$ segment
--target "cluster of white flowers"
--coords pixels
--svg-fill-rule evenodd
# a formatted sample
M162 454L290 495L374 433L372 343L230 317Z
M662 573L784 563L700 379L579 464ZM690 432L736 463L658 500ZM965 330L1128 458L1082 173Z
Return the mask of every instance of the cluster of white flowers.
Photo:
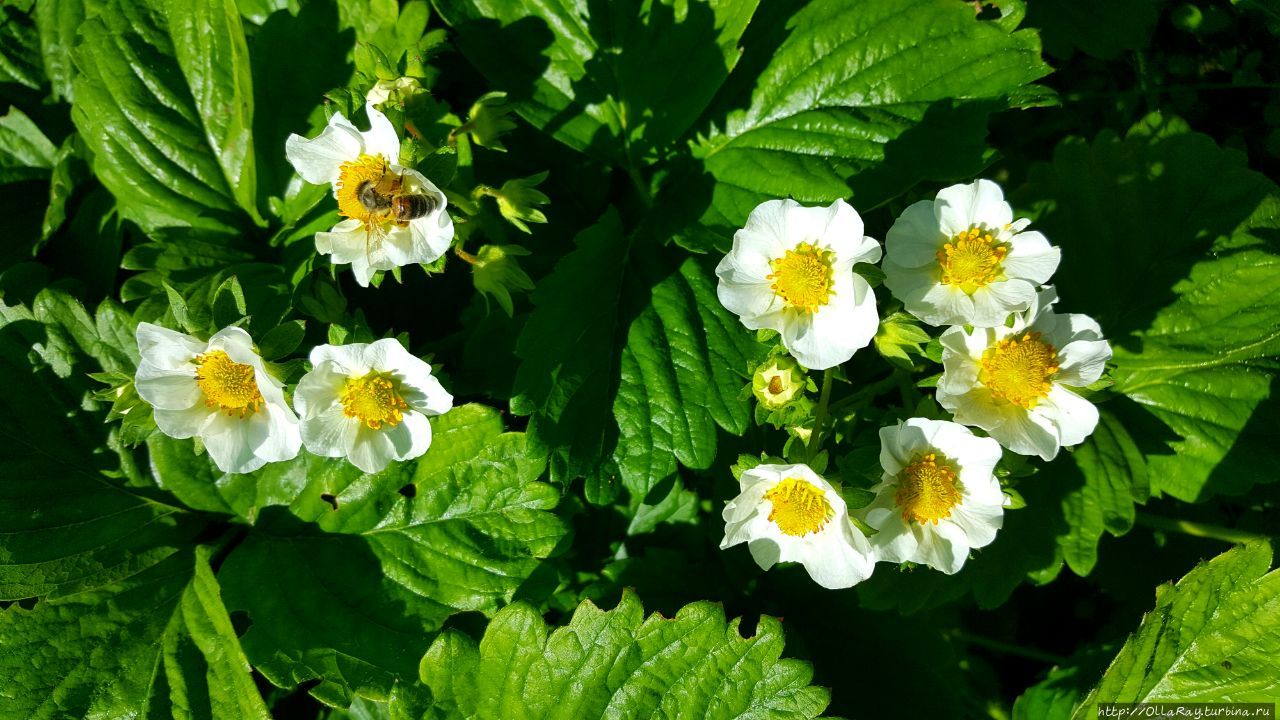
M177 438L198 437L217 466L226 473L250 473L267 463L294 459L303 445L314 455L345 458L366 473L380 472L391 462L421 457L432 443L429 417L450 411L454 399L431 373L431 367L391 338L366 344L322 345L310 351L311 370L298 381L290 408L281 381L273 376L245 329L225 327L207 341L148 323L140 323L136 334L141 360L134 381L139 396L153 406L156 424L164 434ZM451 246L454 230L443 192L417 171L399 166L400 139L391 123L374 105L387 97L388 89L377 87L371 92L366 109L371 129L363 133L337 112L317 138L288 137L285 154L306 182L331 185L342 220L328 232L316 233L316 249L338 264L350 263L358 284L368 286L374 272L408 264L433 262Z
M1097 323L1085 315L1055 313L1056 292L1047 284L1060 262L1060 251L1013 213L998 184L982 180L944 188L935 198L908 206L886 235L884 283L907 311L929 326L949 326L940 335L943 369L935 397L955 422L916 418L880 430L882 477L872 502L852 515L875 532L868 538L853 521L838 491L806 465L760 465L741 474L741 493L725 507L725 548L745 542L762 569L782 560L802 562L816 582L826 587L848 587L868 577L876 561L921 563L949 574L960 571L971 549L987 546L1001 526L1006 499L994 472L1003 449L1052 461L1061 448L1080 444L1098 425L1098 409L1069 388L1089 386L1100 378L1112 353ZM772 200L755 208L717 269L719 298L748 328L777 330L784 348L803 366L822 371L847 361L874 338L879 322L873 290L852 268L858 262L874 263L882 257L879 243L866 236L859 213L839 199L827 208L808 208L789 200ZM980 437L965 426L980 428L989 437Z
M425 454L432 439L428 418L451 410L453 398L431 374L431 366L409 353L395 338L340 346L324 345L314 348L310 356L313 369L301 378L294 391L292 409L286 401L282 383L272 375L247 332L237 327L224 328L207 341L148 323L141 323L136 331L141 360L134 381L139 396L153 406L157 426L164 434L177 438L199 437L216 465L226 473L248 473L272 462L294 459L303 445L314 455L345 458L366 473L382 471L393 460L408 460Z

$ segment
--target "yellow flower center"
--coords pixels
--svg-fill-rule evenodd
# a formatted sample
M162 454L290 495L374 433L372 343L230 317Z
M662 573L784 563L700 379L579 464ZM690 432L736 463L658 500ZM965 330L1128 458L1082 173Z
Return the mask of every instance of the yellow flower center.
M784 390L781 375L775 375L770 380L768 386L768 392L773 395L780 395Z
M225 411L229 416L236 415L242 418L257 411L264 401L257 385L253 366L232 361L224 350L213 350L196 357L196 382L204 397L205 406Z
M340 215L358 220L368 226L390 222L390 213L385 210L370 209L361 199L361 191L367 188L370 182L381 197L389 197L398 193L401 181L400 176L390 171L388 160L382 155L373 155L361 154L357 159L343 163L340 167L336 195Z
M376 372L371 372L363 377L348 379L340 396L345 416L358 419L371 429L377 430L383 426L394 427L403 420L403 411L409 407L400 394L398 382L387 374Z
M768 517L785 534L798 537L820 531L833 516L834 512L821 489L806 481L798 478L786 478L767 492L763 497L772 503L772 509Z
M1057 350L1042 340L1039 332L1025 332L1010 336L989 347L982 355L979 379L996 397L1028 409L1033 407L1051 391L1053 385L1051 379L1059 370Z
M786 251L784 256L770 262L773 272L766 278L773 281L771 288L775 294L790 305L806 312L812 312L827 303L832 293L834 253L806 242Z
M998 242L991 232L979 226L974 226L958 234L937 251L936 256L942 271L941 283L958 287L968 295L1001 278L1003 273L1003 262L1010 248L1005 244Z
M957 474L944 457L931 452L922 455L902 470L898 477L898 488L895 495L895 501L902 512L903 519L909 522L913 520L922 524L928 522L936 524L939 520L947 518L963 497L957 481Z

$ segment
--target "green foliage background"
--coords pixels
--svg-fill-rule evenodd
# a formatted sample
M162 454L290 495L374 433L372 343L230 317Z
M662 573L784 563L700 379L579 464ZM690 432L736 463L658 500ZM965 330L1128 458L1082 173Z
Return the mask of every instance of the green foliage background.
M1280 7L1269 0L963 2L959 0L543 0L7 0L0 8L0 640L0 718L779 718L900 716L906 702L919 717L1084 718L1107 701L1280 701L1280 586L1268 540L1280 532L1280 421L1275 392L1280 342ZM785 453L788 435L761 418L744 386L768 349L717 302L712 268L756 203L781 196L812 204L847 198L880 239L899 212L944 184L992 177L1064 254L1054 282L1069 309L1096 317L1116 350L1108 386L1092 395L1103 417L1092 438L1051 464L1005 459L1001 479L1020 502L997 539L955 575L885 566L855 590L823 591L794 566L761 573L744 552L717 550L738 456ZM424 457L367 476L343 461L304 456L245 475L223 475L191 443L160 436L130 383L138 359L132 331L143 320L201 335L240 322L292 382L310 346L396 336L442 371L458 407L433 421L434 445ZM407 75L426 91L389 111L407 141L402 157L447 191L458 228L457 253L362 288L314 252L313 236L336 219L328 189L302 184L283 156L288 134L314 135L336 110L360 120L366 90ZM852 501L877 478L875 428L906 415L931 415L937 344L901 315L840 371L827 471ZM876 287L883 317L894 310L888 292Z

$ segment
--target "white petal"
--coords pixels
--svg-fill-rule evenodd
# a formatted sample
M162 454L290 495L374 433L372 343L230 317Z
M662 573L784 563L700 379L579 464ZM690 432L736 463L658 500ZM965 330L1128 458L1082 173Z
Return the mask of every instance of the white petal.
M910 205L897 219L886 235L885 248L887 259L903 268L917 268L927 265L937 265L937 252L944 243L947 237L940 228L932 200L923 200Z
M345 457L355 443L357 433L362 424L358 419L345 416L340 405L335 404L312 415L304 417L300 424L301 439L310 453L324 457Z
M309 355L309 360L318 371L322 365L331 364L330 372L349 377L357 377L365 375L372 369L365 358L365 350L368 344L358 343L337 346L327 344L314 347Z
M385 434L391 445L396 459L401 461L414 459L426 453L430 446L432 439L432 429L426 416L417 412L411 412L404 415L402 421L393 427L384 429Z
M1106 363L1112 356L1111 346L1104 340L1075 340L1059 350L1059 374L1054 378L1056 382L1072 386L1087 386L1098 380L1105 370Z
M947 521L955 526L964 534L965 544L969 548L982 548L993 542L1003 523L1003 507L999 504L988 504L984 503L957 507Z
M412 258L403 264L433 262L446 252L452 244L454 236L454 225L448 212L442 211L411 221L409 227L412 243Z
M767 571L782 559L782 549L776 539L768 537L754 537L748 541L748 548L752 557L761 569Z
M370 104L366 104L366 112L370 121L370 131L361 133L364 153L370 155L381 155L391 163L399 163L400 141L394 127L384 114Z
M145 361L139 365L135 379L135 388L141 398L157 410L167 410L180 411L201 403L202 395L195 380L195 366L189 363L187 368L175 370L161 370Z
M266 438L254 448L254 453L270 462L278 462L290 460L298 455L301 445L299 421L290 408L282 404L267 404L265 408L265 415L268 420L268 433Z
M941 522L926 529L924 541L920 545L916 560L946 574L954 574L961 569L968 555L969 548L963 531L953 523Z
M1099 412L1094 404L1059 385L1055 385L1048 395L1035 409L1051 420L1057 429L1061 445L1069 447L1081 443L1095 430L1099 420Z
M171 370L186 366L199 354L204 352L208 345L191 336L149 323L143 322L138 325L135 334L140 356L143 362L149 363L158 369Z
M911 462L911 454L903 449L900 437L903 427L902 423L881 427L879 431L880 447L881 447L879 456L882 469L889 475L895 475Z
M188 438L201 434L204 430L207 424L213 420L214 411L201 402L184 409L155 409L154 418L158 428L167 436L180 439Z
M205 430L201 437L209 455L220 470L227 473L248 473L261 467L268 461L255 453L251 440L251 436L255 429L250 419L233 418L218 414Z
M1012 222L1012 209L1004 200L1001 188L995 183L988 180L978 180L971 184L953 185L938 192L935 208L941 230L949 237L978 224L997 230Z
M749 216L741 232L745 233L744 242L746 243L771 246L771 256L781 256L785 249L795 244L788 241L788 217L790 209L800 207L794 200L782 199L765 201L756 207ZM739 241L735 232L735 244Z
M254 349L252 337L242 327L233 326L224 328L213 335L208 344L210 349L222 349L232 361L243 364L256 365L261 363L261 359Z
M1025 280L1014 279L996 282L976 290L972 296L973 310L969 323L976 327L994 327L1003 325L1011 313L1022 312L1030 306L1035 296L1035 288Z
M309 140L296 134L290 135L286 142L285 154L300 176L306 181L313 184L332 184L338 179L340 167L343 163L356 159L360 154L362 146L361 135L339 112L330 118L329 125L317 137Z
M357 259L368 260L374 252L368 232L358 220L349 219L336 224L330 232L320 232L316 234L317 253L332 255L331 261L335 264L351 263Z
M358 428L354 442L348 453L348 460L354 465L366 473L378 472L385 468L395 457L395 450L391 442L381 430L374 430L362 424Z
M1011 451L1022 455L1036 455L1047 461L1054 459L1060 447L1058 431L1053 422L1046 416L1043 408L1039 408L1040 412L1034 415L1016 406L1008 405L1001 414L999 423L988 427L989 423L961 421L961 414L956 412L956 420L986 429L991 436ZM977 402L967 408L971 411L985 410L991 412L994 406L988 403Z
M813 580L822 587L830 589L841 589L851 587L872 575L874 561L870 558L870 548L860 550L847 541L833 541L804 546L804 551L800 560ZM848 521L843 519L843 524L848 525Z
M1026 279L1036 286L1048 282L1060 264L1061 252L1059 248L1051 246L1045 237L1040 232L1025 232L1014 236L1011 240L1011 249L1003 263L1005 274L1009 277Z
M903 306L927 324L936 326L953 325L961 325L969 323L974 313L974 303L972 297L957 287L940 283L932 286L913 306Z
M803 366L814 370L824 370L849 360L857 350L867 346L874 336L879 324L874 295L864 278L851 274L838 278L831 302L812 313L795 313L784 326L781 332L784 346Z
M723 306L731 312L739 316L744 325L749 329L754 330L765 328L780 329L783 324L784 303L773 291L770 283L746 284L729 281L722 278L717 287L717 296Z
M368 259L364 255L360 255L353 258L350 262L353 275L358 285L362 287L368 287L377 268L372 267Z
M877 533L868 539L878 559L896 563L915 561L919 548L919 538L897 508L892 497L895 489L887 488L883 499L879 498L863 512L867 524L876 529Z
M369 132L360 132L366 155L381 155L391 163L399 163L399 137L396 133L396 129L384 113L370 104L365 104L365 114L369 116Z

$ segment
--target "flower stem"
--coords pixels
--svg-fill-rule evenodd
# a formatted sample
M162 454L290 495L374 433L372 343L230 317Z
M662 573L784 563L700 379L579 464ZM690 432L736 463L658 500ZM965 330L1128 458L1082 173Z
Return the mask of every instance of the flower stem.
M897 386L898 380L896 372L870 385L865 386L861 389L830 404L829 410L833 416L837 411L866 400L873 399L883 393Z
M954 634L956 639L967 644L983 647L999 652L1022 657L1054 665L1064 665L1068 662L1068 658L1019 645L996 640L965 632L959 631Z
M1221 526L1178 519L1167 518L1138 511L1135 516L1135 523L1156 529L1184 534L1195 537L1214 539L1230 543L1242 543L1267 539L1266 535Z
M833 379L833 368L828 368L824 372L819 402L815 414L815 419L813 429L809 441L807 456L809 461L813 460L821 446L821 434L827 415Z

